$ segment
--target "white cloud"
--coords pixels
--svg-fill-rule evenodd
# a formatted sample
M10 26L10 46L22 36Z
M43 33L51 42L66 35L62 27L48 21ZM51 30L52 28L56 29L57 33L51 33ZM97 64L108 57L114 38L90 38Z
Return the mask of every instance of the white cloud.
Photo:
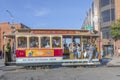
M45 8L39 8L41 9L37 9L33 10L34 16L44 16L49 14L50 12L50 10Z
M36 8L36 7L29 4L28 4L24 6L26 7L25 8L31 12L34 16L44 16L49 14L50 13L50 9L46 8Z

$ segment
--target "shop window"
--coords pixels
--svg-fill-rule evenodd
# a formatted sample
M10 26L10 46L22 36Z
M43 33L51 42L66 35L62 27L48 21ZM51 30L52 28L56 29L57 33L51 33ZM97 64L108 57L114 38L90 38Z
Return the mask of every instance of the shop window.
M30 48L39 48L39 44L38 37L30 37L29 40L30 46L29 44Z
M50 48L50 37L41 37L41 48Z
M18 48L27 48L27 38L25 37L18 37Z

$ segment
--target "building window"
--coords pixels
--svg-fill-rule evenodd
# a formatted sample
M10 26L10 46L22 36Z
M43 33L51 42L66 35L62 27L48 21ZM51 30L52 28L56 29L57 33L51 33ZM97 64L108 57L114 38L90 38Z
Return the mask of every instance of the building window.
M111 4L114 4L114 0L111 0Z
M107 10L103 11L101 15L102 17L102 21L105 22L110 21L110 10Z
M106 32L105 36L106 34L106 39L109 39L109 32Z
M115 10L113 9L111 9L111 20L114 21L115 19Z
M102 8L103 7L110 4L110 1L108 0L101 0L100 4Z
M109 39L109 32L103 32L103 33L102 36L103 34L103 39Z
M102 38L105 39L105 34L104 36L105 32L102 32Z
M111 37L110 32L110 28L109 27L111 26L107 26L101 29L102 33L102 38L105 39L109 39Z
M102 22L107 22L112 20L113 22L115 19L115 11L113 7L112 9L110 9L106 10L101 13L102 18ZM111 16L111 20L110 18ZM110 12L110 10L111 10L111 11Z

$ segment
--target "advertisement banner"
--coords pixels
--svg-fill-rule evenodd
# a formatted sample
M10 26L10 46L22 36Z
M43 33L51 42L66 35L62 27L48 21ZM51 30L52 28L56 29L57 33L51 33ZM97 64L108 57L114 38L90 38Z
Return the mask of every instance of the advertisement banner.
M52 56L50 57L54 56L54 50L26 50L26 57L47 57Z

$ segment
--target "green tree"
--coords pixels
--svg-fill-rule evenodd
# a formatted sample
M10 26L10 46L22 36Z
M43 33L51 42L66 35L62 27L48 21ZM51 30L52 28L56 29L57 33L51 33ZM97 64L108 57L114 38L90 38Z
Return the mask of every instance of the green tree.
M120 19L116 21L111 27L111 33L112 37L115 41L119 39L120 37Z

